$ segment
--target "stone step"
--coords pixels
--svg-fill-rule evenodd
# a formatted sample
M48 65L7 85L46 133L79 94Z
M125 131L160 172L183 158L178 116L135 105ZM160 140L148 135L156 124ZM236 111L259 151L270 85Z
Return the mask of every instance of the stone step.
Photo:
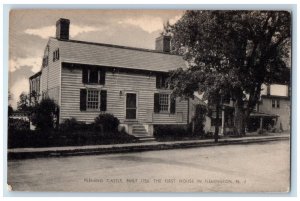
M147 133L133 133L135 134L131 134L134 135L136 137L150 137L152 136Z
M132 135L136 135L147 136L152 136L150 135L146 132L143 133L141 132L137 133L132 133Z
M147 137L143 138L139 138L139 141L143 142L154 141L155 141L155 138L151 137Z
M136 134L147 134L148 136L148 132L144 131L134 131L131 133Z
M147 133L134 133L131 135L138 136L152 136Z
M138 128L133 128L132 131L140 131L147 132L145 128L140 128L136 129Z
M136 127L144 127L144 125L142 124L134 124L131 126Z
M135 137L144 136L151 136L147 133L134 133L131 135L137 136Z
M141 129L145 130L145 127L143 126L139 127L132 127L132 129L137 129L137 130Z
M138 138L139 141L144 142L149 141L153 141L156 139L153 136L149 135L147 131L143 125L141 124L136 124L132 125L132 135Z

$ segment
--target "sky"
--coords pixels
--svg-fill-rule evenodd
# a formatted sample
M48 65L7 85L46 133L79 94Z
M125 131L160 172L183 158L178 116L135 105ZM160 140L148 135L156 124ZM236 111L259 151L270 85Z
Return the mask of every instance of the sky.
M22 92L29 93L29 83L28 78L40 70L41 68L43 53L49 37L55 37L56 21L60 18L65 18L70 19L70 39L111 44L152 49L155 47L155 38L159 36L164 24L168 21L173 25L183 15L184 11L180 10L13 10L10 12L9 33L9 91L12 97L9 104L16 108L19 96Z

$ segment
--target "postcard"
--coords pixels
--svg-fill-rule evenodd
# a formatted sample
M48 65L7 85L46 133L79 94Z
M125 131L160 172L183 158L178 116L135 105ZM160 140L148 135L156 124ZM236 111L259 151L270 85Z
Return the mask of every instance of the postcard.
M83 10L11 9L9 17L9 81L7 186L12 191L49 192L239 192L277 192L286 193L290 192L291 108L291 45L291 11L277 10L103 10L99 9Z

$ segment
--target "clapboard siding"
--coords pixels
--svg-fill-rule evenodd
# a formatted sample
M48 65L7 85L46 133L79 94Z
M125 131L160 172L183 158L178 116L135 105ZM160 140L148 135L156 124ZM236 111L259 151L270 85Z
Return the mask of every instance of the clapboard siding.
M188 106L187 105L187 101L183 100L182 102L178 97L176 100L176 113L174 114L156 114L156 112L153 116L153 124L167 124L182 123L186 124L187 122L187 110ZM176 114L179 113L183 113L183 121L181 122L177 122L176 118Z
M152 123L147 118L148 113L153 113L154 105L154 93L157 92L156 85L156 75L119 72L112 73L111 71L106 71L106 80L104 86L96 85L86 85L82 83L82 69L78 68L72 68L62 67L61 86L61 121L69 118L74 117L79 121L92 122L96 116L97 116L102 112L80 111L80 89L89 87L107 90L107 113L112 113L124 123L125 117L125 100L127 92L133 92L137 93L138 105L138 109L137 118L140 123L167 124L187 123L187 101L176 101L176 112L180 112L183 113L183 122L176 122L176 114L154 114Z
M51 39L48 42L49 49L48 62L48 66L42 68L41 81L41 92L43 93L47 93L49 97L49 98L54 99L59 105L60 103L60 99L59 95L60 89L60 74L61 64L60 60L53 62L53 51L55 51L58 47L59 49L59 44L57 40ZM45 54L48 54L47 50L46 52L45 50Z

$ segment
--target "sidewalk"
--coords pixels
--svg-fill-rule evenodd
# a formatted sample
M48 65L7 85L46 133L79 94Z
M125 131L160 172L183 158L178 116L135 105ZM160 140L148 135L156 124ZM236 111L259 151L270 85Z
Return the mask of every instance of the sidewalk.
M18 159L31 158L42 157L73 156L84 155L103 154L114 153L135 152L146 151L161 150L183 148L201 147L214 146L219 146L226 145L239 144L260 143L265 142L283 140L290 140L290 134L276 134L278 135L258 136L248 136L232 138L225 138L219 139L218 143L214 143L214 139L198 140L177 141L161 142L152 141L154 142L131 143L125 144L101 145L78 146L58 147L32 148L22 148L8 149L8 159Z

